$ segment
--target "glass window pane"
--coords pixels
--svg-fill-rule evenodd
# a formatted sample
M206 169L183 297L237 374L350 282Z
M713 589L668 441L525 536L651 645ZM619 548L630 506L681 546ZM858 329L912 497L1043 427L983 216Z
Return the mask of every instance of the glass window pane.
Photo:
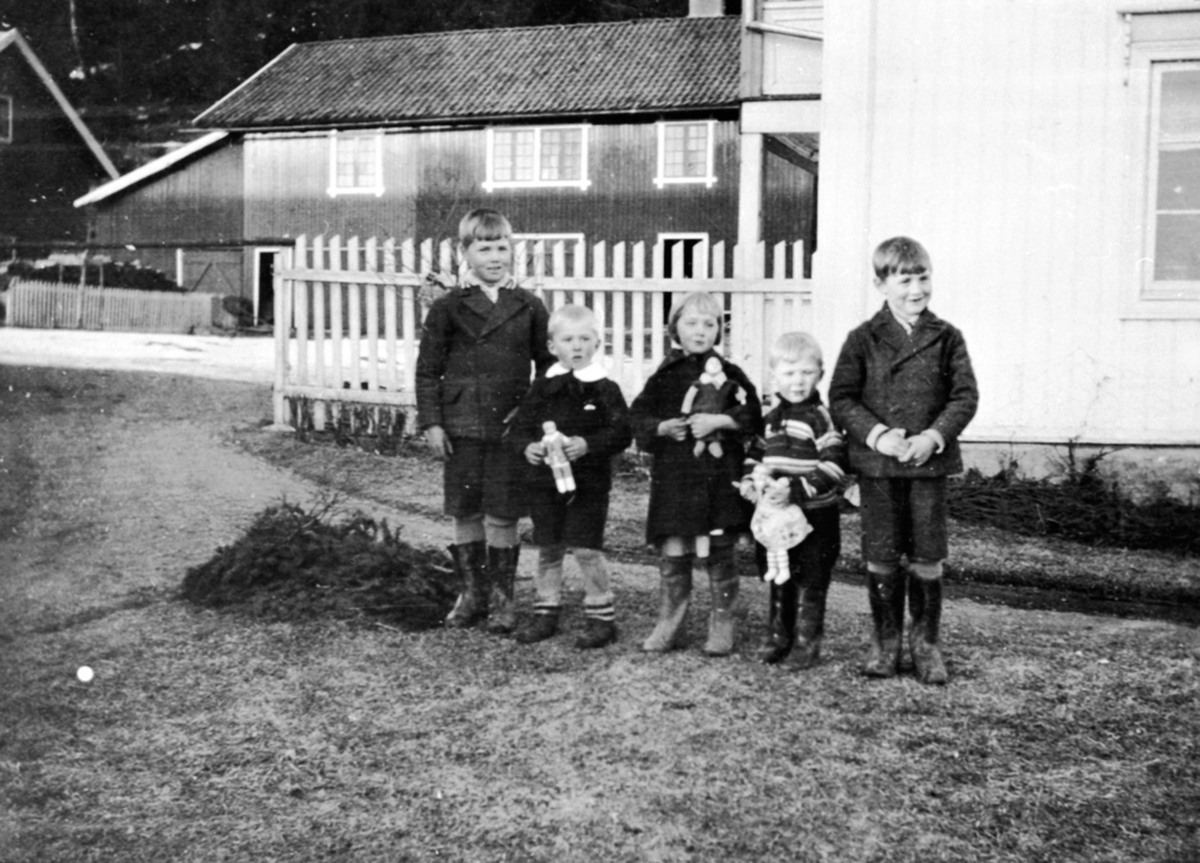
M1158 217L1154 266L1154 277L1156 281L1200 281L1200 214L1163 214Z
M1161 211L1200 210L1200 146L1191 148L1159 151L1159 162L1157 198L1157 209Z
M665 127L664 133L664 175L671 178L702 177L707 176L708 124L677 124Z
M1177 64L1163 70L1161 78L1160 103L1160 134L1167 138L1189 137L1200 138L1200 68L1193 64Z

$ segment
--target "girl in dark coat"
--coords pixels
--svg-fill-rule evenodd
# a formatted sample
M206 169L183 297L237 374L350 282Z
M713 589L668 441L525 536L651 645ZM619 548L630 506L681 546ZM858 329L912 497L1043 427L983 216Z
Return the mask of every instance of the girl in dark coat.
M716 353L724 313L718 300L704 292L688 293L671 308L667 331L679 348L672 350L631 406L633 431L639 448L653 456L646 540L660 548L661 601L657 626L642 646L646 651L663 652L673 649L684 627L692 589L692 569L695 558L706 559L712 593L712 609L704 651L712 656L732 653L734 637L732 609L739 587L733 564L733 547L739 533L746 531L750 513L738 491L745 451L744 440L761 433L762 411L756 389L742 370ZM727 380L734 382L722 411L682 414L690 389L697 385L713 357L718 361ZM717 432L724 433L716 456L710 447L696 448L696 441L710 438Z

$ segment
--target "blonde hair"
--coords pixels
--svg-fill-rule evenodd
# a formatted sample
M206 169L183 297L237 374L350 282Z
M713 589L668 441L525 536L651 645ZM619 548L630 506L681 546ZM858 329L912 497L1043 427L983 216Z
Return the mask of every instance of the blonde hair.
M932 265L929 253L917 240L903 236L897 236L884 241L877 246L873 256L873 266L877 279L882 281L893 275L900 274L921 274L931 271Z
M694 308L701 313L712 316L718 323L716 343L720 343L724 317L724 310L719 300L710 293L701 291L694 291L675 298L670 309L667 327L670 338L676 343L680 342L677 326L679 320L688 309Z
M468 248L476 240L488 240L511 239L513 233L511 225L505 216L493 209L485 208L478 208L471 211L459 222L459 239L463 248Z
M814 358L823 370L823 355L819 344L814 337L807 333L797 331L785 333L778 337L772 345L769 352L769 368L774 369L779 362L795 362L808 357Z
M592 309L585 306L574 304L567 304L557 308L551 313L548 323L548 333L552 338L564 324L575 323L584 323L589 324L599 341L599 329L596 317Z

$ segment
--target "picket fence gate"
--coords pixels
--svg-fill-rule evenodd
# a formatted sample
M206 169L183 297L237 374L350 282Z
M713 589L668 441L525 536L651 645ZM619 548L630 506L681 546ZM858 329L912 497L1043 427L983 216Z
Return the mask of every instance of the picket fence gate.
M423 316L445 285L457 279L462 264L452 241L384 241L300 236L275 271L275 353L274 417L276 424L318 430L335 426L365 433L395 434L415 426L415 368ZM767 253L771 253L774 274L803 273L803 243L758 244L748 256L733 248L734 273L726 274L724 244L685 250L678 244L670 250L671 273L691 272L691 277L665 278L667 255L664 245L595 243L588 251L580 241L517 241L514 270L517 283L538 295L550 311L566 303L584 304L595 311L604 337L599 357L631 401L670 348L665 326L671 295L702 289L722 298L727 318L721 348L761 389L770 385L766 350L781 332L811 329L812 284L802 277L763 278Z
M48 329L70 329L187 334L212 331L221 296L207 293L182 293L91 287L14 278L8 292L7 321L12 326Z

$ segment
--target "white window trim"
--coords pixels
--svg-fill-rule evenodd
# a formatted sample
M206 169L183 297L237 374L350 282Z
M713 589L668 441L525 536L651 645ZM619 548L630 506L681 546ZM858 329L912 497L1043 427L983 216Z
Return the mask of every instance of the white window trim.
M656 175L653 182L657 189L663 189L665 185L702 183L709 189L718 181L715 175L715 142L716 120L710 119L705 121L660 121L656 123L657 145L657 158ZM666 138L665 134L667 126L694 125L704 122L707 126L706 174L701 177L666 177L665 172L666 153L665 148Z
M1129 91L1137 122L1132 124L1136 135L1130 143L1132 175L1138 185L1135 225L1141 226L1140 234L1136 239L1136 271L1132 289L1126 293L1121 312L1123 319L1200 319L1200 282L1185 282L1174 288L1156 287L1153 276L1154 254L1157 225L1157 182L1156 133L1158 116L1154 100L1155 76L1154 64L1166 62L1200 62L1200 38L1174 40L1133 42L1129 49Z
M7 102L7 112L6 110L7 123L0 126L0 143L12 143L13 139L13 100L11 96L5 95L0 95L0 101Z
M666 243L673 240L698 240L701 253L700 272L694 272L691 279L708 279L710 275L711 258L710 239L708 232L667 232L657 234L656 247L662 249L663 261L663 271L665 273L668 255ZM673 275L671 279L683 279L683 276Z
M339 131L334 129L330 134L329 177L329 184L326 191L331 198L343 195L372 195L379 197L384 193L383 174L383 135L382 131L364 132L348 132L340 133L346 137L362 137L373 138L375 145L374 159L375 177L379 180L375 185L362 187L339 187L337 183L337 163Z
M486 178L482 186L484 190L490 193L498 189L521 188L576 188L582 190L590 189L592 183L589 177L589 154L590 124L569 124L549 126L516 126L488 127L486 131ZM545 130L563 130L566 129L581 129L581 178L577 180L540 180L541 164L541 133ZM495 181L495 134L497 130L507 131L514 130L534 132L534 154L533 179L518 181Z

